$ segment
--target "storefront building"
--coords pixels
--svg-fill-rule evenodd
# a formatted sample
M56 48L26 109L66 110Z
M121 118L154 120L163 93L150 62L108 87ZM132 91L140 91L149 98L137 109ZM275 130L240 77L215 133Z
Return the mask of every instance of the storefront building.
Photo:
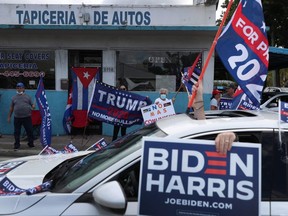
M204 63L217 30L215 23L216 6L214 1L202 0L157 2L149 1L142 3L127 0L117 4L111 0L92 5L86 4L1 4L0 13L0 90L1 97L0 106L1 113L0 124L0 133L5 134L13 134L13 125L6 122L12 95L15 95L15 87L17 82L23 82L26 87L26 91L34 100L39 78L39 73L45 73L44 83L51 114L53 135L61 135L65 133L61 123L66 106L69 90L72 84L71 71L72 67L99 67L101 81L115 87L120 82L125 82L128 86L129 91L149 96L153 102L158 96L158 92L161 87L169 88L169 98L176 96L174 107L176 112L185 112L187 105L187 94L184 89L179 90L181 83L181 73L184 67L191 66L199 53L202 53ZM212 56L204 77L205 109L209 108L209 101L213 86L214 58ZM104 123L94 130L105 135L111 135L113 126Z

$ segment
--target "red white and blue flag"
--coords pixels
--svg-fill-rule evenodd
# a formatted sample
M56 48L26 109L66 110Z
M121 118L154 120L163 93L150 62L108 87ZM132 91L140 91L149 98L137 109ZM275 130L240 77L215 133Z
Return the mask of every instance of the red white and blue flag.
M72 110L88 110L90 99L93 95L93 90L96 78L96 74L98 73L99 69L100 68L85 68L82 67L78 68L72 68L72 80L73 78L72 96L73 100L72 101Z
M196 58L195 66L193 63L193 65L189 67L185 67L183 73L182 79L182 83L184 84L187 91L190 96L192 92L192 88L194 84L198 82L199 77L201 73L202 67L202 57L201 52L198 57Z
M48 145L49 147L51 144L52 128L52 124L51 115L47 99L45 92L43 81L43 77L41 75L39 82L37 90L35 95L37 104L38 105L42 120L41 124L40 135L40 141L42 145L44 147Z
M78 152L78 149L71 143L67 144L65 147L64 145L64 149L60 152L65 154L68 153Z
M263 10L261 0L240 0L239 4L232 18L221 34L216 45L216 50L223 63L234 79L238 84L254 106L259 107L263 88L267 75L269 56L269 46L267 38L265 22L264 21ZM239 105L244 102L240 99Z
M67 103L64 114L62 124L63 122L63 127L66 133L69 134L71 133L71 128L73 116L72 115L72 88L71 88L67 102Z
M255 106L245 93L243 91L239 85L238 87L234 94L232 102L230 109L235 110L259 110L259 106Z
M279 100L280 105L279 103L279 110L280 120L284 122L288 123L288 103L287 103L280 101Z
M105 140L106 139L102 138L96 142L87 149L86 151L92 149L96 150L95 151L95 152L99 151L103 149L108 145Z

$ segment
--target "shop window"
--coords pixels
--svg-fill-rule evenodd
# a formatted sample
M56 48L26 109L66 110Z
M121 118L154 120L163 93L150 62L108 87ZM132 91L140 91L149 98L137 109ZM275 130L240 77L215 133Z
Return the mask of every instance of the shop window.
M166 51L118 51L117 54L117 66L116 70L117 82L118 85L123 84L127 85L130 91L157 91L161 88L164 87L171 91L177 91L181 84L181 73L185 67L191 66L195 60L199 52L180 52L172 51L174 52ZM185 91L184 88L179 91Z
M37 89L38 84L39 80L40 74L44 74L44 81L45 89L55 89L55 55L54 51L42 50L19 50L0 50L0 84L1 88L8 89L14 89L17 82L23 82L26 89Z

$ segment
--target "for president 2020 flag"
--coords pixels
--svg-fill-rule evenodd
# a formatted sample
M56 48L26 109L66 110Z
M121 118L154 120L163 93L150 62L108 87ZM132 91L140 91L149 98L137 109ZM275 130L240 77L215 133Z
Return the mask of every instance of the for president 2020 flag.
M143 96L127 91L124 91L103 83L96 81L95 89L88 114L89 118L92 118L104 122L111 124L125 127L129 127L135 124L141 124L143 121L141 110L142 107L149 105L153 102L147 97Z
M41 122L40 141L43 147L44 145L44 148L47 144L49 146L51 145L52 127L52 123L50 110L47 99L44 87L43 80L42 76L41 75L39 82L37 90L35 95L37 104L39 108L41 115L42 120Z
M216 50L226 68L230 73L241 88L251 101L254 106L259 107L263 86L267 76L269 53L269 47L266 32L266 28L264 20L263 11L261 0L240 0L239 4L232 18L221 34L216 45Z

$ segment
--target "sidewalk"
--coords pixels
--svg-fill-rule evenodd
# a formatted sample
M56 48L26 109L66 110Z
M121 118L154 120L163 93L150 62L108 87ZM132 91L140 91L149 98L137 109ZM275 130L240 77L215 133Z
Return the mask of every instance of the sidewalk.
M43 147L40 142L39 136L35 141L34 139L34 143L35 147L33 148L29 148L27 144L27 140L23 139L21 139L21 145L19 150L15 151L14 152L13 146L14 148L14 136L12 135L5 135L4 133L0 139L0 158L1 156L10 157L18 157L34 155L39 154ZM104 137L106 142L110 143L112 139L113 138L109 136L97 135L89 135L85 137L86 136L79 135L73 136L67 135L63 135L65 136L53 136L52 138L51 147L55 148L57 150L63 150L64 146L71 142L72 140L72 144L79 150L85 150L88 148L97 141Z

